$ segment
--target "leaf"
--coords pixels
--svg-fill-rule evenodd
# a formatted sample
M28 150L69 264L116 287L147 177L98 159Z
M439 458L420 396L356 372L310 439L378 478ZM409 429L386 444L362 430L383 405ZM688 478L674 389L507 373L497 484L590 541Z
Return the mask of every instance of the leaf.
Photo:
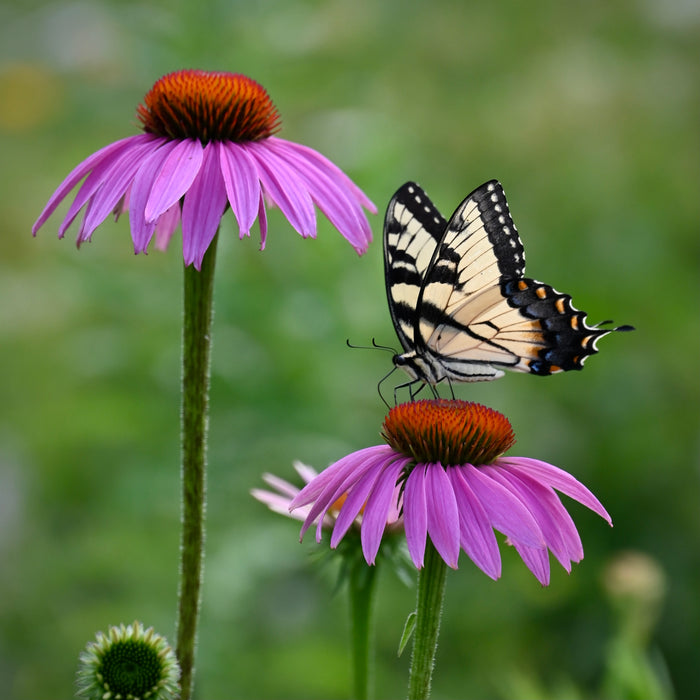
M407 617L401 637L398 652L398 656L401 656L414 631L416 623L416 612L412 611Z

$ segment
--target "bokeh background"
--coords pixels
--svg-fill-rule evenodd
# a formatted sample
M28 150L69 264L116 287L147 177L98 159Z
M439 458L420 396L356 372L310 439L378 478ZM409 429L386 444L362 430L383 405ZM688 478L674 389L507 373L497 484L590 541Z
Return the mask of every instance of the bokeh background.
M613 530L583 507L567 502L583 537L587 557L568 575L554 564L551 587L542 589L513 552L504 550L503 578L493 583L462 556L460 570L450 573L434 687L435 698L603 697L622 623L604 583L607 568L630 550L649 558L636 583L663 597L640 648L671 697L694 697L700 680L700 501L698 474L699 57L700 5L687 0L570 3L353 1L49 2L4 0L0 5L0 371L0 695L10 700L71 697L78 653L99 629L138 618L173 639L179 530L178 416L182 262L176 239L168 252L133 256L127 220L105 223L81 250L55 236L63 206L35 239L29 228L58 183L84 157L111 141L137 132L136 106L158 76L183 67L243 71L266 86L283 116L282 136L319 149L349 173L378 205L374 244L362 259L323 219L317 241L302 241L278 212L271 212L268 246L261 254L256 238L239 241L229 212L222 227L216 284L207 551L196 697L208 700L231 698L348 698L348 610L332 566L317 567L313 540L298 544L298 524L269 512L248 494L266 470L293 480L294 458L321 468L348 452L377 442L384 410L375 385L391 366L387 353L347 349L345 342L398 344L386 309L380 232L384 210L394 190L409 178L419 181L446 215L479 183L496 176L504 186L528 255L528 273L570 293L593 323L608 318L637 326L636 333L606 338L584 371L545 379L511 374L495 383L459 387L458 396L483 402L509 415L519 441L512 453L539 457L569 470L594 490L614 517ZM415 592L386 567L378 578L375 698L403 696L409 659L395 655L405 617L413 609Z

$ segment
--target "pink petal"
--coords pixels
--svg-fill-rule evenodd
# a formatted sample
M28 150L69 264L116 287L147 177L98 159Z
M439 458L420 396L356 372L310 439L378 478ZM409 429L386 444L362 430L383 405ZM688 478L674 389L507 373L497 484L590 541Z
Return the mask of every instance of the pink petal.
M362 477L348 489L346 499L342 506L333 531L330 544L331 548L335 548L352 524L367 500L388 461L384 460L374 464L371 469L366 470Z
M152 136L145 134L128 137L108 145L92 154L73 169L53 194L33 226L31 231L35 236L37 231L46 221L65 197L76 185L81 179L104 160L110 160L123 150L145 141L154 140Z
M238 144L228 142L222 144L220 150L220 165L229 203L238 223L240 237L247 236L258 214L258 208L261 192L257 170L255 163L244 147Z
M465 552L480 569L494 580L498 579L501 574L501 559L496 538L487 514L476 496L463 477L460 469L452 468L446 471L452 482L460 517L461 539L461 545Z
M129 149L113 160L100 176L101 184L92 197L89 204L77 238L78 245L89 239L96 228L115 208L131 184L137 171L145 158L152 153L158 150L158 143L151 141L140 144L132 145ZM88 179L98 172L97 167Z
M260 250L264 250L266 242L267 230L267 218L262 191L260 193L258 211L258 218L261 240L261 245Z
M267 139L272 147L283 159L287 160L305 183L313 200L319 208L339 231L356 249L360 254L365 252L372 239L371 228L358 200L354 195L359 192L372 210L377 211L374 206L344 173L324 158L310 149L279 139ZM310 157L308 152L316 154L316 158Z
M87 177L80 187L64 218L59 227L58 232L59 239L63 237L66 231L82 208L95 194L103 185L108 175L116 165L118 166L123 159L127 159L134 148L138 149L150 143L124 143L126 139L122 142L122 148L113 152L109 158L105 158L96 163Z
M290 510L322 498L321 495L331 487L335 488L338 481L344 479L347 474L352 474L362 469L362 465L366 464L368 460L381 459L394 453L388 445L377 445L351 453L332 464L306 485L294 499L290 505Z
M403 500L404 508L404 524L408 549L414 565L418 568L423 567L427 533L427 512L425 478L426 465L418 464L410 473L405 483Z
M156 248L163 251L167 248L174 232L181 220L181 207L180 202L176 202L164 213L159 217L156 223L155 233L156 237Z
M152 185L163 162L177 145L176 141L169 141L144 159L135 175L130 189L129 210L129 218L132 238L135 253L141 253L146 251L156 226L156 222L147 222L144 215L145 207L151 192Z
M211 142L204 149L203 163L184 200L182 212L183 253L186 265L194 264L197 270L201 269L203 257L217 232L226 204L226 193L220 166L218 144Z
M514 546L517 551L528 568L543 586L549 585L550 577L550 570L549 557L547 549L527 547L515 541L510 543Z
M406 458L391 461L382 472L366 504L361 527L361 540L364 557L368 564L373 565L392 509L396 506L397 491L396 482L404 468L411 460Z
M287 504L286 509L288 513L288 508L290 500L299 493L299 488L281 478L269 473L264 473L262 479L269 485L281 494L286 496Z
M512 539L532 547L544 547L545 543L539 526L528 509L507 489L493 479L481 468L476 468L471 465L465 465L461 467L452 467L460 470L463 477L472 490L487 513L493 527Z
M251 143L245 145L246 152L255 160L258 176L266 192L283 213L295 229L304 237L316 237L316 223L313 203L308 193L303 185L303 181L295 170L291 168L271 150L261 143Z
M540 526L546 544L566 571L571 571L571 561L579 561L583 556L583 548L573 521L552 489L529 476L511 474L498 467L483 467L488 472L514 494L531 512Z
M295 469L304 482L306 484L307 484L318 475L318 472L313 468L297 460L293 462L294 469Z
M331 161L317 151L307 146L275 137L271 137L267 140L271 145L280 146L286 149L290 149L309 162L313 163L321 170L327 172L330 177L336 180L346 188L351 191L355 199L371 213L376 214L378 210L373 203L357 185L339 168Z
M584 505L602 517L612 526L612 521L610 516L597 498L581 483L570 474L555 466L539 460L522 457L503 457L496 460L494 464L503 466L518 473L525 471L542 482L561 492Z
M452 568L457 569L460 546L460 524L456 498L449 478L441 464L427 464L425 473L427 504L427 530L433 544L444 561Z
M326 469L315 479L302 489L290 504L290 511L314 501L312 508L300 532L300 539L304 536L305 532L319 514L328 510L339 497L347 492L364 474L368 470L373 468L391 449L387 444L364 449L346 456ZM320 542L321 533L317 529L317 538Z
M163 161L150 187L150 193L144 209L144 217L147 223L155 222L158 218L180 200L190 188L202 165L204 150L200 142L195 139L186 139L178 142Z

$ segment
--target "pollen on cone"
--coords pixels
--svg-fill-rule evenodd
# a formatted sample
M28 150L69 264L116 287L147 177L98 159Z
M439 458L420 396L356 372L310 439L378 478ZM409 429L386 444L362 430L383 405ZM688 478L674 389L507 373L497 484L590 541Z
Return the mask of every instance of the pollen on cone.
M194 70L182 70L166 75L157 81L136 110L145 132L174 139L193 138L205 143L218 140L226 140L235 142L256 141L270 136L279 129L280 117L268 93L260 84L244 75L224 72L210 72Z
M438 400L424 400L401 404L391 409L385 419L382 433L389 445L400 453L413 457L417 462L438 462L445 466L469 463L475 465L488 464L511 447L516 442L509 420L500 413L480 404L465 401L436 399Z

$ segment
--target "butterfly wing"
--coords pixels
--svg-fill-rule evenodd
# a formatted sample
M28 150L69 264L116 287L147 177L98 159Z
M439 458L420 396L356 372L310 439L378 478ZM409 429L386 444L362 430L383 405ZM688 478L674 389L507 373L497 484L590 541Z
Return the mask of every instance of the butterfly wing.
M447 222L435 207L425 193L416 183L408 182L396 192L388 206L384 226L384 256L386 289L391 317L403 348L408 352L414 350L416 317L418 301L427 271L444 234Z
M418 326L414 331L414 346L421 348L429 365L454 381L473 381L493 379L503 375L499 367L542 375L573 369L581 369L586 358L597 351L596 341L611 330L627 330L628 327L604 330L586 325L586 314L574 308L570 297L541 282L523 277L525 267L524 250L513 222L501 184L493 180L476 189L459 206L448 223L433 260L425 274L417 305Z

